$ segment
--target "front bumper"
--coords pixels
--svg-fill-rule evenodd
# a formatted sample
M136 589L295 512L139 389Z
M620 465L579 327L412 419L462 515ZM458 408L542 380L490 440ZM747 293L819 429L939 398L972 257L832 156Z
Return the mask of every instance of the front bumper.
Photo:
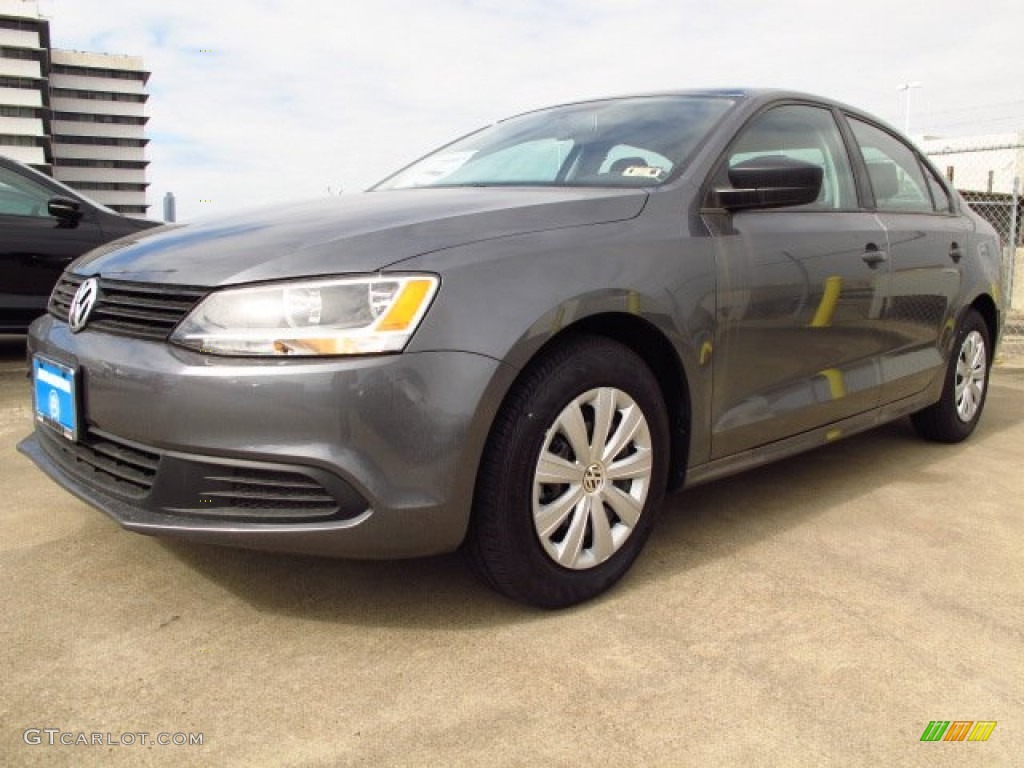
M27 349L79 370L82 440L72 443L41 424L18 448L65 489L103 511L130 530L268 550L367 558L415 556L450 551L460 544L468 524L476 468L499 397L514 372L492 359L464 352L434 352L348 359L264 360L210 358L165 344L88 332L72 335L66 325L47 316L33 324Z

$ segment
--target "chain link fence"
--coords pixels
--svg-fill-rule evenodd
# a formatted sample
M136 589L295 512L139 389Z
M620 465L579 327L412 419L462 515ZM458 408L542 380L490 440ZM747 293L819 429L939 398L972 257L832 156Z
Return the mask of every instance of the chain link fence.
M1024 133L1008 135L945 140L927 139L922 143L926 155L960 193L973 210L989 221L1000 236L1003 246L1003 277L1008 313L999 352L999 358L1024 360L1024 252L1021 229L1024 201L1021 196L1021 177L1024 172Z

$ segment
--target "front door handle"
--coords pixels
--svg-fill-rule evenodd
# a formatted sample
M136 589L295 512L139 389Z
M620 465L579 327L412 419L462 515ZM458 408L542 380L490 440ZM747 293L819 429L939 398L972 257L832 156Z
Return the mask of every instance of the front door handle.
M953 242L950 247L949 254L950 257L954 263L959 263L964 254L963 251L957 242Z
M869 267L874 268L879 264L887 260L887 253L883 250L879 249L875 244L871 243L866 246L862 258Z

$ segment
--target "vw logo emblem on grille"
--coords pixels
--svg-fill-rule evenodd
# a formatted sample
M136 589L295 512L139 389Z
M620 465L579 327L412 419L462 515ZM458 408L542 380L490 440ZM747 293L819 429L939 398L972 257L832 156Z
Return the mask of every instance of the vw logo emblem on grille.
M98 280L94 278L89 278L80 285L73 298L69 309L68 320L71 331L76 333L83 329L96 302L99 291Z

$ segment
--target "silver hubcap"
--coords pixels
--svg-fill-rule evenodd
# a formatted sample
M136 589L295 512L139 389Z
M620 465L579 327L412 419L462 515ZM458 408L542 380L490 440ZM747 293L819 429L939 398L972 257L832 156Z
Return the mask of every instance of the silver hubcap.
M547 554L563 567L578 570L592 568L605 561L621 548L639 521L648 493L653 464L650 429L639 406L624 391L606 387L591 390L578 397L566 406L548 430L536 466L533 485L533 518L536 532Z
M955 392L955 401L958 418L964 422L970 422L978 412L984 392L987 367L987 359L984 339L978 331L972 331L965 339L960 349L956 367Z

